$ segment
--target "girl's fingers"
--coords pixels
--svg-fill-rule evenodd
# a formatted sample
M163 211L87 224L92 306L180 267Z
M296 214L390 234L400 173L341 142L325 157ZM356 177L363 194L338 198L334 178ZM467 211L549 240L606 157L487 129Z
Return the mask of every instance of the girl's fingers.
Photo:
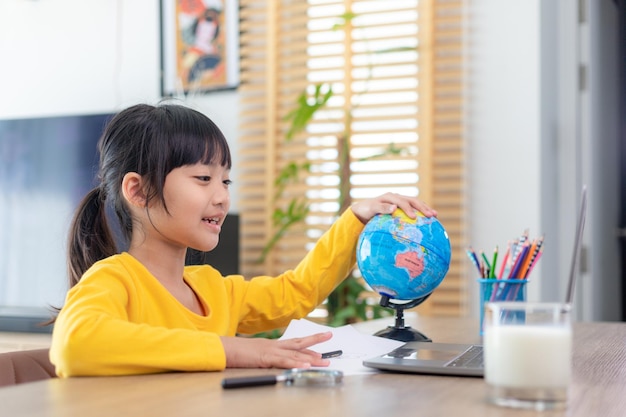
M328 340L332 337L332 332L329 331L300 338L287 339L279 341L281 350L280 366L288 368L290 367L307 368L311 366L328 366L331 361L321 358L321 354L308 348Z
M329 332L324 332L315 334L308 336L299 338L287 339L280 341L281 345L285 348L300 351L308 350L307 351L315 353L306 348L308 348L314 345L324 342L328 340L332 337L332 332L328 331Z
M353 212L361 222L366 223L374 216L379 213L386 214L392 213L396 208L400 208L411 218L416 218L417 215L416 210L428 217L436 217L438 213L416 197L409 197L394 193L386 193L376 198L359 202L352 206Z
M416 211L419 211L427 217L437 217L437 212L421 201L416 199L415 199L401 201L397 206L404 211L409 217L414 218L417 216Z

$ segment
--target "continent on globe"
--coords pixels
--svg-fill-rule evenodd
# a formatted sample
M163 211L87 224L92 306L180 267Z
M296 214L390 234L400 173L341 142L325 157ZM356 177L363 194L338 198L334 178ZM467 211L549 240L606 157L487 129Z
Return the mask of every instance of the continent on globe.
M442 282L449 268L451 252L449 239L447 233L436 217L427 218L419 212L416 219L412 219L399 209L392 214L380 214L372 218L365 227L359 238L357 245L357 264L364 279L375 291L392 299L413 300L427 296Z
M396 264L398 267L405 268L409 273L410 278L414 279L418 277L424 270L424 265L423 258L419 256L414 252L405 252L397 255L396 260Z

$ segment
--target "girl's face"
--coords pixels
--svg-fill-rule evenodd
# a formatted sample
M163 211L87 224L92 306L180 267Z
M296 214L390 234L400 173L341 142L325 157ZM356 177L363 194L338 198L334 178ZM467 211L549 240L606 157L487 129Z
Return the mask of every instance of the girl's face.
M217 246L222 225L230 206L229 186L231 182L229 178L230 171L226 168L219 165L207 165L199 164L185 166L174 169L166 177L164 187L164 197L169 213L164 210L160 203L155 207L150 207L150 218L156 230L154 237L164 239L175 246L188 247L202 251L211 251Z

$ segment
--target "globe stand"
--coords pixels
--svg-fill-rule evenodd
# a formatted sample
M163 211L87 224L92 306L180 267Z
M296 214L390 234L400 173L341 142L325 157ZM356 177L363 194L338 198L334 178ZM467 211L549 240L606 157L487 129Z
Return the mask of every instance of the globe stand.
M394 326L389 326L385 329L379 331L374 335L377 336L405 342L417 341L422 342L432 342L432 340L420 332L404 324L404 310L417 306L426 300L431 295L429 294L425 296L405 303L398 303L392 302L389 296L383 295L379 303L382 307L395 309L396 313Z

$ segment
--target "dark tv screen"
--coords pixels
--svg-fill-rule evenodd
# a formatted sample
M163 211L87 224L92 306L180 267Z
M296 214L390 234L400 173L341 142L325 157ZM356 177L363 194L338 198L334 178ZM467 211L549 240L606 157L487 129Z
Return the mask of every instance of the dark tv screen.
M67 232L73 211L82 197L93 187L98 158L96 145L110 114L0 120L0 316L38 315L37 311L47 312L48 305L61 306L66 290L66 244Z

